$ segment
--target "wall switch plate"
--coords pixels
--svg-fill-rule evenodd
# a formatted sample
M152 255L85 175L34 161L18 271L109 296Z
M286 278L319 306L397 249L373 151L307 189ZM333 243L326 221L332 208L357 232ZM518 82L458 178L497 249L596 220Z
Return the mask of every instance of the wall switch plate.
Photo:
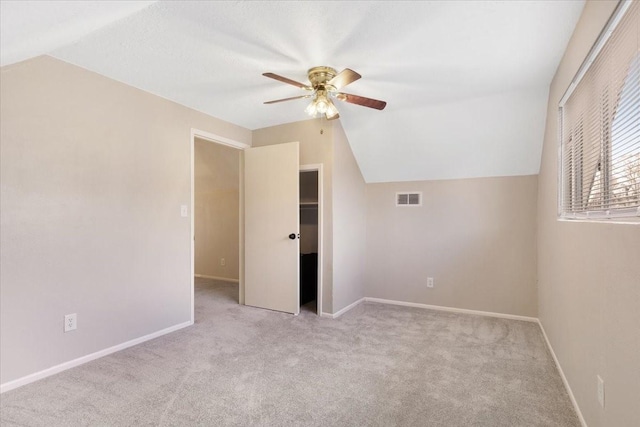
M220 260L220 264L221 266L225 266L226 264L225 258L221 258Z
M428 277L427 280L427 287L429 288L433 288L434 286L434 279L432 277Z
M597 393L598 401L600 404L602 408L604 408L605 400L604 382L602 378L598 375L597 376Z
M64 316L64 332L68 332L77 329L77 314L73 313L75 314L69 314Z
M181 205L181 216L183 217L187 217L188 215L188 209L187 205Z

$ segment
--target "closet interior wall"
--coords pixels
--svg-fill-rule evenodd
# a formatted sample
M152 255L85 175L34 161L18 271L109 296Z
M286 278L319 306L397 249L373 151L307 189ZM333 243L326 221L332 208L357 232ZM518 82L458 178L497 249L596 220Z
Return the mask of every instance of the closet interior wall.
M307 171L305 172L300 172L300 283L300 304L302 305L317 299L317 293L318 227L318 171Z

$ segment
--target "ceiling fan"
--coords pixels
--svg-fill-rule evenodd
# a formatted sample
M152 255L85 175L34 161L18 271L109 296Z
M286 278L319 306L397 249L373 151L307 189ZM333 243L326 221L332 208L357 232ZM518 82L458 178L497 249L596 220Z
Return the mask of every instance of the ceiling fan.
M307 98L313 98L310 104L305 110L308 114L314 117L323 115L329 120L333 120L339 118L339 113L331 99L336 99L346 102L380 110L385 108L387 102L378 100L340 92L341 89L351 83L361 78L361 75L354 71L347 68L338 73L333 68L325 66L319 66L308 69L308 79L311 84L304 84L273 73L263 73L264 76L295 86L310 92L309 94L287 98L264 102L264 104L271 104L298 99Z

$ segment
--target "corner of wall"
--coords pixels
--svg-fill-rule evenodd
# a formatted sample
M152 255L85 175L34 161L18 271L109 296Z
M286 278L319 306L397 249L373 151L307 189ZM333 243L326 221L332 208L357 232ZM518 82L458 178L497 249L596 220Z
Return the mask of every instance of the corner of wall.
M333 124L333 250L334 257L333 274L333 313L337 312L364 298L365 288L366 232L366 185L358 164L341 123L337 121Z

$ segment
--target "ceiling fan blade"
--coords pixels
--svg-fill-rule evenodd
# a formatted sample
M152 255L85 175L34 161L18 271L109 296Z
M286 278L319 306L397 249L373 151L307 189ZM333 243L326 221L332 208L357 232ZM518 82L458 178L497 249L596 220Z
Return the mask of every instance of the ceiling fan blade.
M360 105L371 108L382 110L385 108L387 103L384 101L377 100L370 98L355 95L344 93L337 93L336 98L342 101L349 103Z
M361 75L354 71L350 69L346 68L331 79L327 83L328 85L332 85L338 90L357 80L361 78Z
M271 78L281 82L296 86L297 87L307 90L311 90L313 89L309 86L298 82L276 74L272 73L263 73L263 76Z
M287 101L304 98L308 98L313 96L311 95L301 95L303 96L299 96L281 99L270 101L264 102L264 104L272 104Z

